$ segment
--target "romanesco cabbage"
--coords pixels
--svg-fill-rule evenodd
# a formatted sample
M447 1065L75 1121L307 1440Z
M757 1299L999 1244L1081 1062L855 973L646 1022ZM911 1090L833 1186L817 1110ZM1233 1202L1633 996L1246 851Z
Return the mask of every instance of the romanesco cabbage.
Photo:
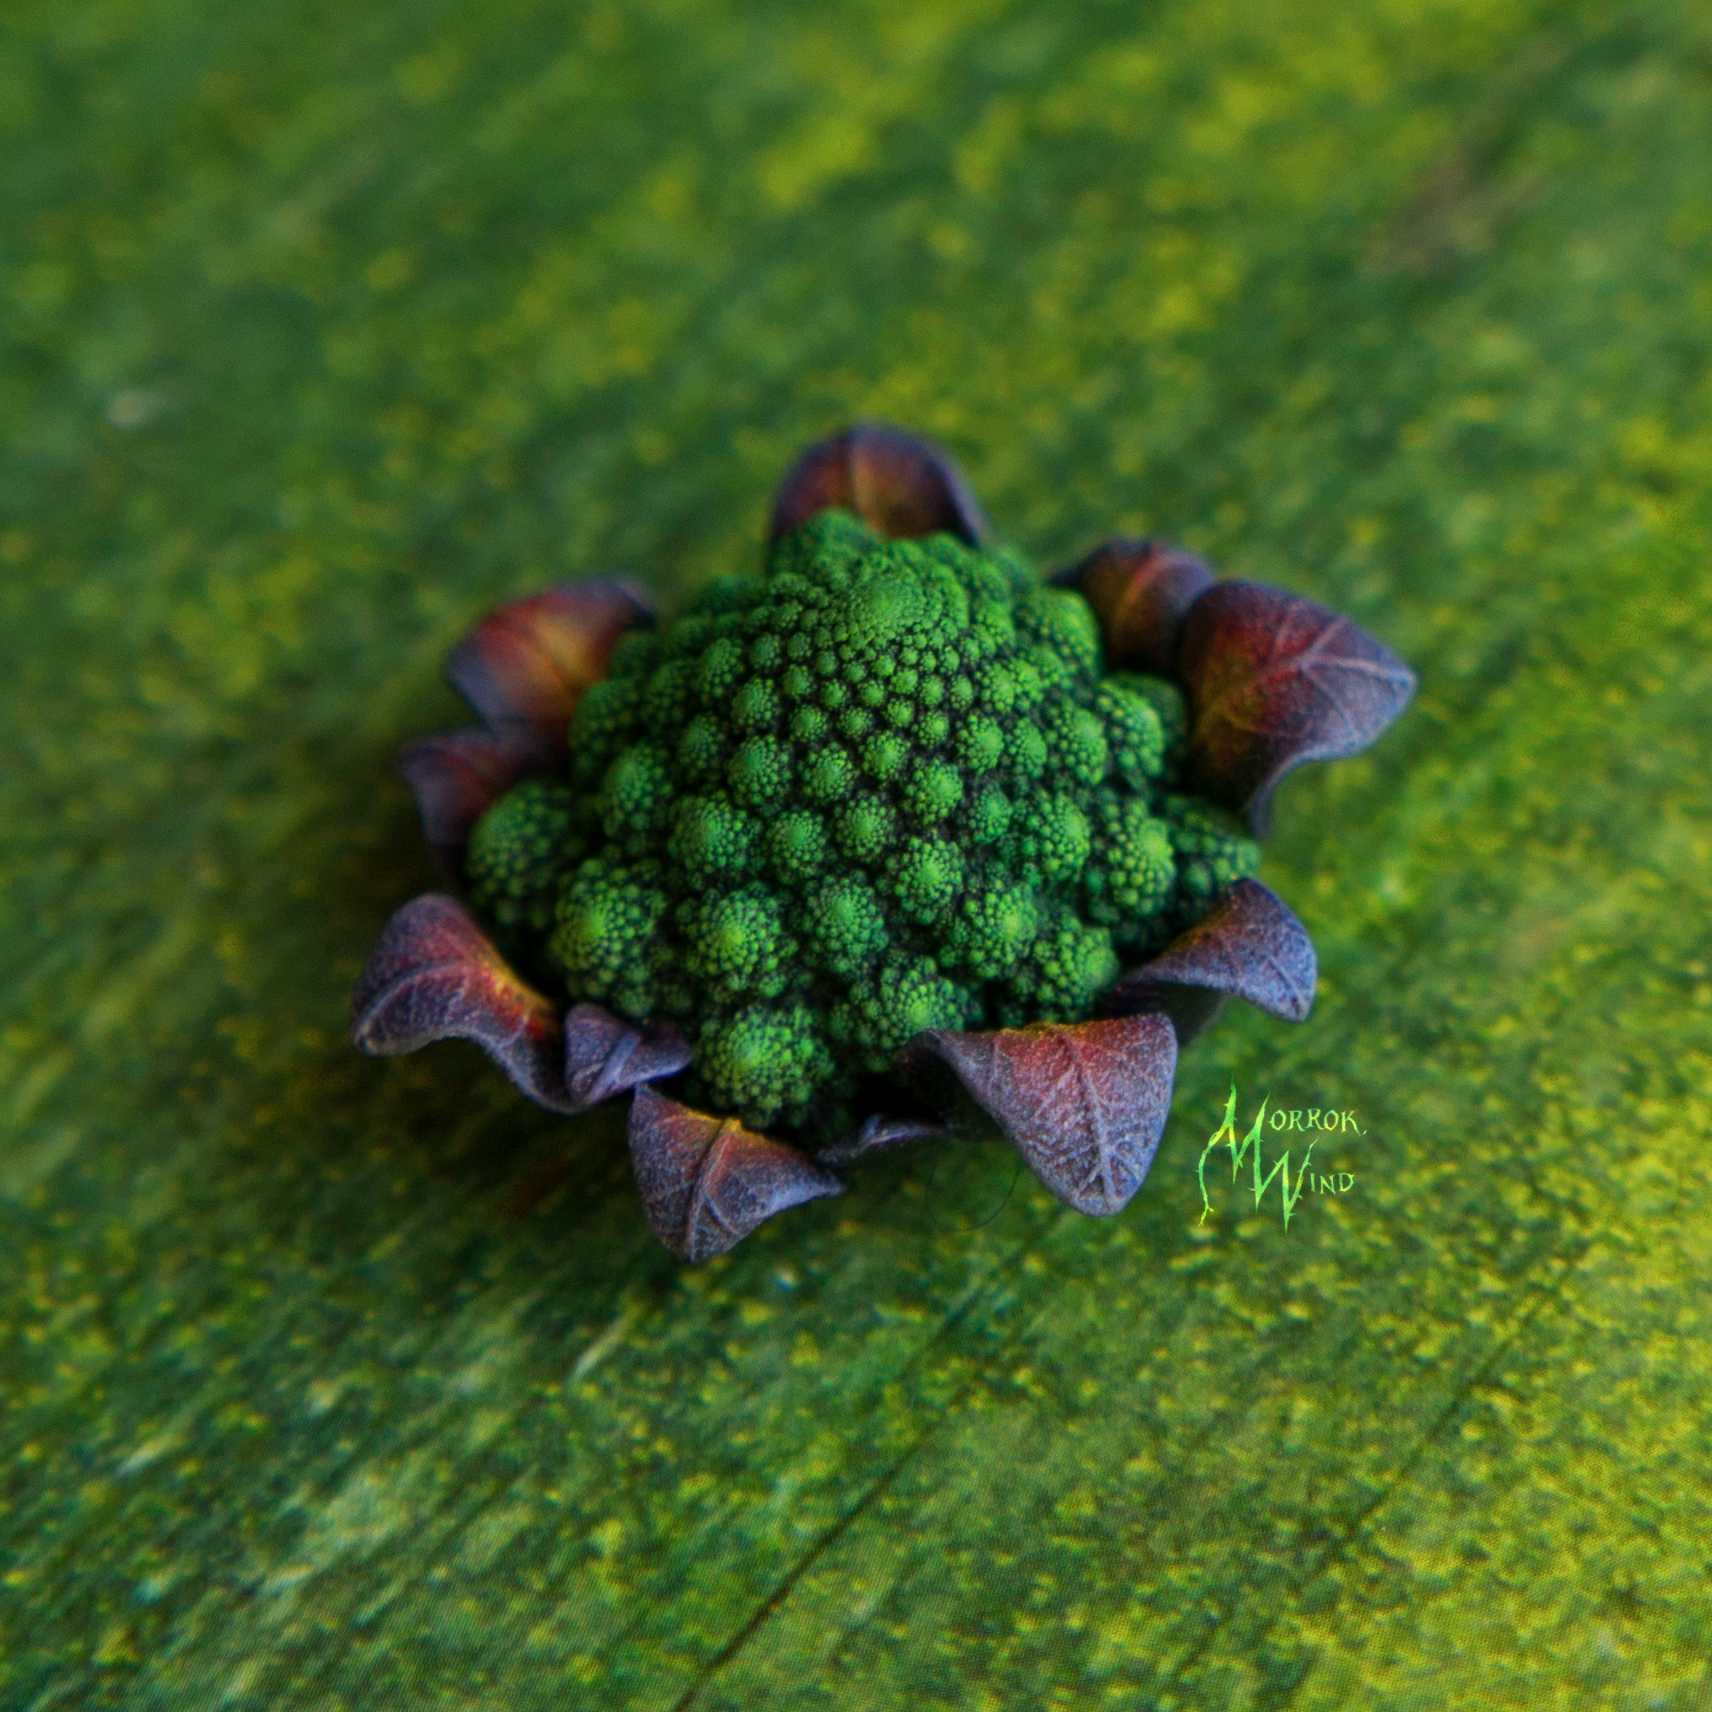
M756 1126L819 1127L841 1120L863 1077L880 1073L916 1031L1082 1020L1119 971L1203 916L1234 879L1255 872L1259 851L1230 814L1179 790L1187 722L1181 693L1166 680L1103 669L1098 624L1080 595L1044 586L1014 553L974 551L949 535L886 541L843 510L826 510L780 541L760 576L721 578L664 629L627 634L605 679L580 701L562 774L520 784L478 823L466 865L472 898L507 944L555 971L570 999L598 1001L631 1018L669 1017L687 1032L696 1053L689 1094Z

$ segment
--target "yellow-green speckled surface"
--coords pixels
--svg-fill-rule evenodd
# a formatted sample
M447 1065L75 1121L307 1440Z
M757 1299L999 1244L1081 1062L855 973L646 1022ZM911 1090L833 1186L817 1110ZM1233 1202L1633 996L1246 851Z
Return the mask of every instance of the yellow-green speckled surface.
M1712 26L1704 7L1502 0L635 0L234 4L234 0L14 0L0 22L0 694L0 875L0 1707L48 1708L1202 1709L1692 1709L1712 1700L1712 801ZM392 752L460 715L437 666L475 613L553 577L627 567L668 596L754 554L770 485L798 445L858 413L932 432L958 453L1003 534L1053 564L1118 531L1154 531L1350 613L1419 669L1419 700L1369 756L1291 779L1262 873L1313 931L1324 973L1314 1017L1297 1028L1237 1008L1188 1053L1153 1175L1123 1217L1096 1223L1059 1208L999 1150L904 1151L695 1271L659 1249L636 1207L617 1110L572 1123L533 1109L468 1045L377 1063L345 1044L348 987L390 909L433 882ZM1234 1077L1243 1102L1354 1110L1363 1128L1317 1155L1356 1179L1282 1222L1218 1189L1203 1230L1193 1167Z

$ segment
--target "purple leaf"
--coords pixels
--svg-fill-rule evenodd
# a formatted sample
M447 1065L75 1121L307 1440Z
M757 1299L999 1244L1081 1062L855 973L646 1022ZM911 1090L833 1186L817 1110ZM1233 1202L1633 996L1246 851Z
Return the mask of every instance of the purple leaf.
M424 834L444 875L452 884L461 884L464 851L471 831L484 812L526 774L537 769L537 755L533 741L510 742L478 727L468 727L415 740L400 751L396 765L416 799Z
M905 1062L921 1072L934 1059L947 1066L963 1090L1016 1147L1035 1174L1058 1199L1085 1213L1102 1216L1118 1213L1138 1190L1148 1171L1169 1110L1177 1048L1171 1023L1160 1015L1141 1015L1070 1025L1038 1025L1027 1029L964 1033L933 1030L916 1035L905 1049Z
M578 1110L589 1109L640 1084L672 1075L688 1067L692 1051L681 1033L669 1023L639 1025L620 1018L598 1005L582 1003L573 1006L564 1019L566 1086Z
M789 470L775 496L769 540L774 542L821 510L835 505L852 511L880 533L896 539L914 538L945 530L976 546L987 537L987 524L965 480L949 456L930 443L896 429L878 424L857 424L809 447Z
M1164 1011L1178 1021L1177 1008L1186 1006L1178 1037L1185 1040L1196 1030L1195 1013L1212 1007L1198 1005L1186 989L1237 995L1273 1015L1295 1022L1305 1019L1311 1007L1318 971L1310 936L1286 905L1264 885L1247 878L1238 880L1200 923L1175 938L1160 956L1124 975L1105 997L1102 1009L1120 1015Z
M651 610L640 588L625 580L597 579L562 583L489 612L472 629L447 660L445 675L497 736L534 748L537 768L549 766L563 748L571 716L584 690L605 677L614 647L627 629L651 620Z
M1115 668L1127 668L1168 677L1174 674L1181 628L1188 610L1213 583L1212 571L1198 557L1155 541L1117 538L1102 545L1077 565L1051 579L1058 585L1078 589L1098 616L1108 663Z
M578 1108L563 1083L564 1039L556 1007L514 974L455 898L427 893L404 906L391 917L355 988L352 1001L354 1044L377 1057L406 1054L439 1039L460 1038L480 1043L528 1097L553 1111L568 1112Z
M1411 670L1356 624L1306 599L1256 584L1239 581L1215 585L1196 601L1183 625L1177 668L1191 705L1190 767L1192 787L1216 801L1245 812L1257 837L1268 828L1272 792L1284 774L1304 762L1353 755L1371 744L1409 702L1417 683Z
M942 1138L946 1133L945 1125L932 1121L875 1114L868 1117L855 1131L820 1150L816 1157L822 1164L843 1169L872 1153L891 1146L915 1141Z
M812 1199L844 1192L842 1179L798 1151L749 1130L734 1118L722 1118L693 1110L643 1085L634 1096L629 1123L629 1138L637 1184L649 1222L660 1240L681 1259L694 1262L725 1252L772 1215Z

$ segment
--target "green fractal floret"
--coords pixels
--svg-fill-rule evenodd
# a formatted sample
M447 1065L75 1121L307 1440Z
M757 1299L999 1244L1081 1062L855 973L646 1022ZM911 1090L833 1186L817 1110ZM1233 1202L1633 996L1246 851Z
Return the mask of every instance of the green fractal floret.
M1206 914L1221 893L1239 878L1255 876L1259 862L1258 844L1245 833L1237 816L1201 798L1184 795L1166 795L1161 810L1175 858L1177 885L1173 916L1178 926L1192 925Z
M1001 989L1000 1020L1011 1027L1042 1018L1085 1018L1099 992L1116 978L1120 968L1110 931L1088 924L1064 908L1050 926L1038 935L1020 971Z
M1177 874L1170 827L1149 812L1147 800L1112 790L1097 792L1092 808L1091 856L1083 871L1083 893L1088 920L1111 928L1118 943L1130 949L1151 949L1163 942L1166 915L1172 903Z
M646 1015L653 1009L655 996L656 935L666 908L659 864L647 861L628 868L608 858L593 858L575 868L560 892L554 931L548 945L549 955L563 970L569 988L576 996L608 1003L627 1015Z
M836 1046L856 1055L866 1070L883 1071L897 1050L915 1034L928 1028L960 1029L980 1019L970 990L939 973L932 964L920 959L893 957L872 976L853 985L845 1001L832 1011L827 1028Z
M759 997L776 998L787 989L795 947L785 927L780 896L758 887L736 893L709 897L685 906L687 967L715 998Z
M823 1127L842 1120L864 1077L885 1073L899 1047L920 1030L982 1028L1088 1017L1125 959L1157 949L1257 865L1257 849L1231 815L1180 790L1188 721L1180 692L1166 680L1104 669L1097 621L1081 595L1045 586L1015 553L974 551L948 535L888 542L844 511L825 510L778 543L760 575L722 577L664 630L629 634L576 711L563 775L518 786L477 825L467 864L473 900L506 942L557 974L568 997L679 1023L695 1047L689 1095L756 1126Z
M591 841L586 828L577 826L573 791L561 781L533 778L517 786L481 818L472 834L464 863L472 897L508 942L527 936L539 940L551 932L559 889L564 875L586 856Z
M774 1007L751 1006L710 1020L702 1027L697 1048L698 1073L713 1101L727 1111L748 1109L774 1112L805 1108L834 1070L813 1011L803 1003Z

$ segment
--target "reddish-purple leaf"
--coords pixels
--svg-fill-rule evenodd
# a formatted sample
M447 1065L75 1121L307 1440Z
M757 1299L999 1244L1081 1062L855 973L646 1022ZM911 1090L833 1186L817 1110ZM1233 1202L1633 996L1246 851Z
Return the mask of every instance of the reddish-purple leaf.
M1159 1011L1170 1015L1184 1041L1213 1007L1197 1001L1196 993L1235 994L1269 1013L1291 1021L1303 1021L1311 1009L1317 974L1316 956L1309 934L1287 906L1263 884L1247 878L1238 880L1200 923L1175 938L1160 956L1124 975L1105 997L1103 1009L1117 1015Z
M1182 624L1191 606L1213 583L1212 571L1198 557L1155 541L1117 538L1102 545L1077 565L1053 578L1054 583L1081 591L1097 615L1109 665L1165 676L1173 676Z
M446 662L445 675L497 736L534 745L540 768L549 765L563 747L571 715L584 690L605 677L613 649L625 631L652 618L642 590L625 580L598 579L558 584L490 612L473 627Z
M483 1046L523 1092L538 1103L560 1113L577 1109L563 1082L564 1040L556 1007L516 976L455 898L427 893L404 906L391 917L355 988L352 1001L354 1044L379 1057L406 1054L438 1039L465 1038Z
M943 1137L946 1132L944 1124L928 1120L874 1114L870 1116L854 1131L819 1151L816 1157L822 1164L843 1169L874 1152L894 1145Z
M400 751L396 765L415 796L424 834L449 882L461 884L463 855L472 828L485 811L538 763L535 748L526 735L522 742L509 741L479 727L468 727L415 740Z
M677 1028L668 1023L636 1024L622 1019L598 1005L582 1003L573 1006L564 1019L566 1086L578 1109L587 1109L643 1083L673 1075L689 1066L691 1047Z
M1177 1047L1171 1024L1164 1016L1148 1014L1069 1025L1038 1025L1026 1029L965 1033L933 1030L916 1035L906 1049L906 1062L921 1070L934 1059L948 1067L963 1090L1016 1147L1035 1174L1058 1199L1085 1213L1103 1216L1118 1213L1138 1190L1148 1171L1169 1110Z
M1227 1001L1225 994L1209 989L1185 985L1162 985L1141 991L1131 1002L1114 1002L1110 995L1099 1006L1102 1015L1160 1014L1170 1020L1180 1050L1193 1042L1219 1017Z
M1352 755L1369 746L1410 701L1417 681L1406 665L1358 626L1309 600L1260 585L1239 581L1215 585L1196 601L1183 625L1177 668L1191 707L1190 767L1192 787L1214 800L1245 812L1257 837L1267 829L1273 788L1288 771L1304 762Z
M682 1259L694 1262L725 1252L772 1215L809 1200L844 1192L841 1178L798 1151L745 1128L738 1120L697 1112L643 1085L634 1095L628 1133L637 1183L649 1222L660 1240Z
M775 541L819 511L835 505L854 512L878 532L893 538L916 538L944 530L975 546L987 537L987 524L971 491L950 456L928 442L888 426L859 423L809 447L789 470L775 496L769 540Z

